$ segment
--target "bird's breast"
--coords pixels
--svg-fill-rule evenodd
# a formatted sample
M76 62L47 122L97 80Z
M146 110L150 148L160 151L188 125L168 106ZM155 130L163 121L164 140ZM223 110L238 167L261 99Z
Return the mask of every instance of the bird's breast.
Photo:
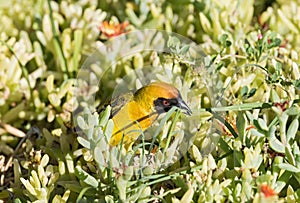
M114 146L120 143L123 137L123 142L124 144L133 143L138 137L142 132L152 125L153 122L157 119L158 115L155 111L154 113L151 109L146 109L144 108L136 102L134 101L130 101L112 118L114 123L114 128L112 137L110 141L110 144Z

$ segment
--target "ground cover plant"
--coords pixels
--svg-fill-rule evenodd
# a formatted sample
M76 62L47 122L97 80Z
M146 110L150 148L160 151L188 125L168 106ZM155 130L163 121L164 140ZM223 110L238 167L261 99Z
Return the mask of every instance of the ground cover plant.
M255 1L226 0L222 1L208 0L115 1L27 0L0 1L0 200L4 202L296 202L300 201L300 151L299 147L300 83L299 56L300 34L300 3L296 1L267 0ZM116 96L125 92L138 89L152 81L164 81L177 87L194 113L189 117L174 108L159 118L157 122L143 133L129 152L120 146L112 147L108 144L114 125L110 118L111 106L100 106L111 96Z

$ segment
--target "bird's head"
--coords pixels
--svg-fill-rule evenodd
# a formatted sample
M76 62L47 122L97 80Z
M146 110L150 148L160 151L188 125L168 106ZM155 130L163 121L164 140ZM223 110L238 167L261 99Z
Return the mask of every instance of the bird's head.
M134 99L146 108L159 113L159 114L162 113L167 112L174 106L175 106L183 110L185 114L190 115L192 114L192 112L188 106L182 98L180 93L178 89L171 85L163 82L153 82L148 85L143 87L136 91L134 95Z

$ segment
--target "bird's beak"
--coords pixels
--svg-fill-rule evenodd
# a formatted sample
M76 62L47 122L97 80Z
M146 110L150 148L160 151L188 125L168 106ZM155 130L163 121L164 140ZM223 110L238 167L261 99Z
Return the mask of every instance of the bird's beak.
M192 111L191 110L185 102L184 100L180 99L178 105L179 103L178 107L183 110L185 111L183 113L190 116L191 114L192 116Z

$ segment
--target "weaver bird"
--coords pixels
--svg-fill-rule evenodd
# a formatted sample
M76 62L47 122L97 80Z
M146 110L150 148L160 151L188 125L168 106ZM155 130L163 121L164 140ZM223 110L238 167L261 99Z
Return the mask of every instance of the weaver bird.
M109 141L110 146L115 146L121 143L121 140L124 145L126 150L132 146L132 145L143 131L150 127L160 114L167 112L174 106L178 107L180 109L184 110L185 115L186 114L191 116L192 112L186 103L184 102L178 89L171 85L163 82L153 82L139 89L134 93L128 93L118 97L114 99L111 103L112 108L111 117L114 123L114 127L112 135Z

